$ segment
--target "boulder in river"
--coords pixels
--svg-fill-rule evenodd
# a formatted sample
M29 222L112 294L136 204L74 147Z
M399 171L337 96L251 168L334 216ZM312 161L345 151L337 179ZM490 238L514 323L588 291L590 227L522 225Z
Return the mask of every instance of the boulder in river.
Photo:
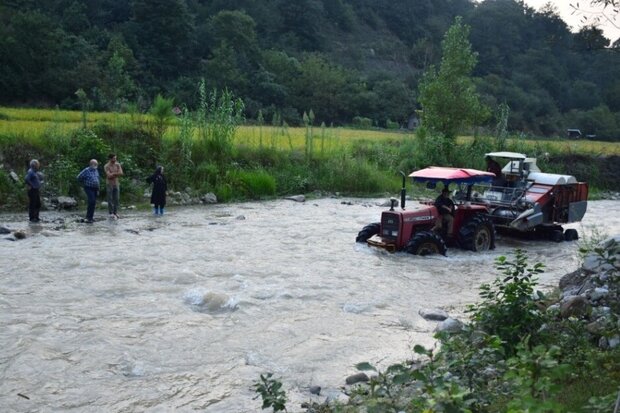
M446 320L449 316L448 313L440 309L420 309L418 313L421 316L426 320L433 321L442 321Z
M297 202L305 202L305 200L306 200L304 195L293 195L295 196L290 196L285 198L285 199L290 200Z

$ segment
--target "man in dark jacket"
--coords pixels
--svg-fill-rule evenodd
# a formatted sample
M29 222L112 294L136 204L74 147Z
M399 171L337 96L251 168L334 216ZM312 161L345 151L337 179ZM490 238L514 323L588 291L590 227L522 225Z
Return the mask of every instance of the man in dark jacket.
M151 196L151 204L153 204L153 210L155 215L160 215L160 216L164 214L164 208L166 204L166 197L167 185L165 177L163 173L163 166L157 166L155 173L146 179L147 183L153 183L153 188Z
M39 213L41 206L40 195L41 179L41 175L38 171L40 166L38 160L34 159L30 161L30 167L25 177L25 181L28 191L29 204L28 208L29 212L29 218L30 222L40 222Z
M447 238L451 238L453 235L453 222L454 218L455 206L453 202L449 197L449 190L447 186L442 189L441 194L436 198L434 205L437 209L440 215L437 220L435 226L433 227L433 231L441 232L444 225L446 225L447 233Z

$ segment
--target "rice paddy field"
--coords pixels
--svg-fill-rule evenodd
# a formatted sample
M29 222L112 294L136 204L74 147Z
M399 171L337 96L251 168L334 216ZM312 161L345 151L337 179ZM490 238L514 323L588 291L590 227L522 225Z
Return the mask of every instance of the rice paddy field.
M84 122L90 126L101 124L119 127L141 124L148 126L152 121L149 115L137 113L88 112L85 117L81 111L0 107L0 144L2 139L19 139L25 142L40 143L44 140L66 135L81 127ZM282 149L302 149L306 143L307 129L303 127L255 126L240 126L237 130L235 140L237 144L255 147L261 146ZM363 130L347 128L314 126L311 131L313 138L315 151L329 151L349 144L356 140L373 140L378 141L401 140L413 138L414 134L410 132L378 130ZM538 145L556 152L601 155L620 155L620 142L609 142L585 140L548 139L538 140L524 138L523 143L527 145ZM180 127L174 122L169 125L166 135L166 139L175 139ZM458 139L459 144L470 142L473 138L469 136L463 136ZM199 131L194 131L196 137Z

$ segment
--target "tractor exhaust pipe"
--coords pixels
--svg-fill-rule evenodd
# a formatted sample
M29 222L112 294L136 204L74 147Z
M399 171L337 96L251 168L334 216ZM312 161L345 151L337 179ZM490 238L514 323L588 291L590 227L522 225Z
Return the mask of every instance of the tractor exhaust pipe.
M401 209L405 210L406 190L406 176L404 172L400 171L399 171L402 176L402 180L401 197Z

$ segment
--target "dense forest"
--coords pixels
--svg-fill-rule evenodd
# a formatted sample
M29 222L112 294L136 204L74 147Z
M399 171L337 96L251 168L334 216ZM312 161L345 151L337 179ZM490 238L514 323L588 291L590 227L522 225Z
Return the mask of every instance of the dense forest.
M204 78L208 89L228 89L245 102L245 114L248 119L281 119L292 125L300 124L304 112L314 111L315 123L342 125L365 119L380 127L406 126L411 115L421 108L418 99L418 83L429 68L440 63L442 37L458 15L471 27L470 41L478 59L473 75L479 94L492 111L509 106L508 130L539 136L565 135L566 128L577 128L600 139L620 140L620 41L610 42L596 26L586 26L574 34L551 7L538 12L514 0L488 0L477 3L466 0L159 0L1 0L0 7L0 105L81 108L86 104L90 110L136 111L148 109L157 93L174 99L176 105L194 108L199 100L197 84ZM497 121L490 117L487 127L493 128Z

